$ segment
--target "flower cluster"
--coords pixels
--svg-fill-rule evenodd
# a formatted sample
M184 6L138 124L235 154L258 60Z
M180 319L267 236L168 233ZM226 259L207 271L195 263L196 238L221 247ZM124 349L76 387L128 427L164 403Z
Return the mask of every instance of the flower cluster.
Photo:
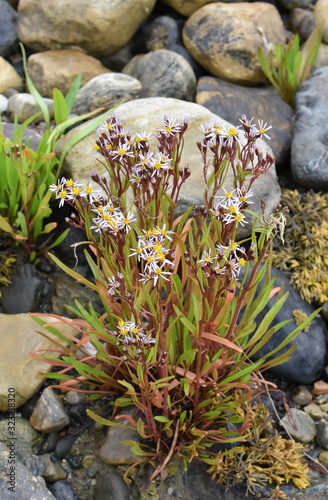
M55 192L56 198L60 200L59 207L62 207L65 202L73 202L79 197L85 197L90 203L97 202L100 198L102 194L100 190L94 190L90 185L84 186L80 183L71 179L67 179L64 177L62 177L57 184L53 184L49 186L50 191Z
M226 225L231 223L240 224L243 226L248 223L245 218L244 210L253 202L249 199L253 196L253 191L247 191L244 187L228 191L223 187L224 195L219 195L214 197L215 201L213 207L210 211L216 218Z
M240 273L241 267L246 265L247 261L246 254L244 247L240 246L237 242L230 240L228 245L216 245L215 249L217 252L214 256L210 250L204 251L202 257L197 263L201 263L202 267L207 275L210 276L211 274L232 276L232 278L236 279Z
M159 278L161 277L167 281L169 280L168 276L172 273L166 270L174 265L167 257L170 252L171 251L164 246L165 239L172 241L170 234L175 234L171 231L167 231L164 224L163 228L156 227L153 229L147 231L143 229L144 235L139 236L138 245L137 249L131 249L133 253L130 254L130 257L136 255L138 256L138 261L143 263L143 272L139 281L143 283L153 280L154 287L156 285Z
M122 230L127 233L129 232L132 223L136 221L136 218L132 212L128 212L127 215L124 215L120 208L115 208L112 203L106 203L108 204L95 206L91 210L98 215L93 219L94 226L91 226L91 229L93 229L97 232L103 232L105 231L112 234L116 234Z
M136 344L140 343L145 344L152 344L157 341L149 334L147 335L142 328L138 326L133 322L129 321L119 320L117 327L116 335L120 343L121 340L125 344Z

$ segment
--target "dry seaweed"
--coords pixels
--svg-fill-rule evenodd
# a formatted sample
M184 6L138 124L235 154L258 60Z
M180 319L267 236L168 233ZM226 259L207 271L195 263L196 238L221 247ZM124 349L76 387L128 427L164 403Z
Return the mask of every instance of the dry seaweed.
M290 212L287 219L284 245L276 239L273 254L273 265L282 270L291 272L291 285L300 292L301 297L308 302L322 304L328 300L328 193L308 191L303 193L296 190L283 189L281 203L289 207Z

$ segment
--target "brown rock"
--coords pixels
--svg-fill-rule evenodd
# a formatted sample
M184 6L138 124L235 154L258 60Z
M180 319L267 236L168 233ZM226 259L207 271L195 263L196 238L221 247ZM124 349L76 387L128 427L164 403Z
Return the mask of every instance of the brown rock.
M11 64L6 61L3 57L0 57L0 94L4 93L9 89L14 89L21 90L23 86L23 81L22 79L15 70Z
M113 1L101 0L94 2L87 0L41 0L20 0L18 8L19 19L18 24L18 32L19 38L22 42L36 51L53 50L76 47L80 47L93 56L100 57L113 53L122 47L130 40L141 24L150 13L155 4L156 0L117 0Z
M41 95L51 97L53 92L53 88L58 88L65 95L69 90L78 75L82 73L82 86L94 77L104 73L108 73L111 71L105 67L96 59L86 54L79 50L65 49L67 50L53 50L37 53L32 55L28 58L27 65L28 73Z
M323 394L328 394L328 384L321 380L314 383L312 390L312 394L315 396L317 396Z
M276 163L278 167L287 163L289 159L289 155L292 138L293 124L293 110L280 96L276 90L272 87L263 87L253 88L234 84L221 79L209 76L205 76L198 79L196 98L196 102L204 106L214 113L220 116L231 123L238 123L242 111L249 119L253 116L273 126L268 132L269 137L271 138L270 143L276 159Z
M46 380L41 374L51 371L51 365L42 362L31 357L30 352L41 348L40 357L42 354L42 350L57 347L54 343L44 337L36 331L44 331L32 318L29 314L17 314L13 315L5 314L0 314L0 342L1 346L0 369L1 376L0 381L0 411L6 411L8 408L8 389L12 387L15 391L15 395L16 409L22 405L37 392ZM66 325L59 326L60 330L69 333L76 336L76 331ZM43 319L51 323L55 321L53 317L44 316ZM46 332L50 338L54 338L51 333Z
M266 38L268 43L285 42L285 32L281 18L276 8L272 5L264 2L228 4L217 2L205 6L196 11L186 22L183 29L183 40L187 49L194 59L213 75L235 83L246 85L255 85L264 82L265 78L258 60L257 49L259 45L264 46Z

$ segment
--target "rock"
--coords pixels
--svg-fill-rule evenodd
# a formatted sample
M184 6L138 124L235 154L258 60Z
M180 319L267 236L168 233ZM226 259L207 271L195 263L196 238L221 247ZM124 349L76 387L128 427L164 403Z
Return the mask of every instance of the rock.
M106 435L99 452L99 456L102 461L108 464L120 465L137 463L140 459L137 455L133 453L128 445L120 445L122 441L130 440L140 442L140 436L137 430L118 427L108 427ZM127 415L136 420L138 419L136 407L126 407L122 413L122 414ZM130 425L129 421L124 418L120 418L117 422L123 425Z
M125 483L120 475L113 472L109 472L106 476L98 478L93 497L93 500L113 500L111 499L120 500L130 500L129 488Z
M76 314L69 310L66 306L76 307L75 300L78 300L80 304L88 310L88 305L90 301L97 312L101 313L103 307L101 302L97 293L81 285L68 276L64 276L60 275L56 280L55 285L56 294L51 298L52 312L55 314L72 318L76 318Z
M66 479L66 472L62 467L59 461L53 461L52 458L53 456L50 452L45 454L41 454L39 458L44 468L44 471L42 475L45 480L51 483L62 480Z
M328 66L328 45L324 43L321 43L320 46L319 50L318 55L315 61L312 69L313 71L320 68L324 66Z
M59 480L50 485L49 489L53 494L57 500L74 500L74 493L72 488L69 483L65 480Z
M327 358L326 332L324 322L319 315L312 320L307 332L301 331L293 341L277 352L274 356L279 356L289 348L293 343L298 345L288 361L280 365L274 367L269 371L278 377L300 384L310 384L319 378L323 371ZM273 267L272 272L272 277L276 277L274 287L280 287L284 282L284 291L289 293L288 297L282 308L275 317L273 324L278 324L283 321L293 319L293 311L299 309L308 316L316 309L314 307L302 299L299 294L289 283L289 278L287 274ZM296 323L294 320L285 325L273 335L269 341L255 354L254 359L258 359L278 346L296 327ZM274 297L269 300L268 304L264 310L266 314L274 305L276 298ZM263 314L262 312L257 321L262 320Z
M65 395L65 399L68 404L73 405L79 404L85 400L85 394L74 391L68 391Z
M183 40L185 46L194 59L213 75L232 82L245 85L256 85L264 82L265 78L258 60L257 51L258 46L264 46L263 33L269 43L285 42L285 33L282 21L276 8L272 5L264 2L248 3L225 3L218 2L202 7L189 17L183 28Z
M22 139L26 146L35 151L37 150L42 137L40 130L28 126L24 128ZM15 128L14 124L10 123L3 123L1 124L4 137L10 139L8 140L13 140Z
M33 428L41 432L47 433L59 431L68 425L70 421L68 416L64 408L61 398L50 388L46 388L43 392L35 407L30 419L30 422Z
M205 5L212 2L214 0L163 0L163 2L181 14L185 16L190 16L191 14Z
M312 400L312 396L309 390L303 385L299 385L293 395L292 394L292 399L295 404L302 406L308 405Z
M296 109L296 117L294 129L294 134L291 149L291 169L294 180L301 185L310 188L320 190L328 190L328 144L326 139L328 132L328 126L326 118L328 112L326 95L328 91L328 66L315 70L307 80L302 83L296 95L295 103Z
M1 94L12 88L19 90L21 90L23 86L23 81L22 79L15 70L11 64L7 62L4 58L0 57L0 92Z
M15 428L14 433L15 443L15 453L18 459L22 461L26 466L31 454L35 454L39 452L43 443L43 439L40 434L36 432L27 420L21 417L15 416ZM0 443L7 443L10 437L8 434L8 420L0 420Z
M308 443L314 439L316 435L316 426L313 420L308 414L303 411L299 410L295 408L290 409L292 419L296 426L296 430L290 421L287 414L282 418L281 422L283 426L288 432L295 440L305 444ZM319 422L318 426L321 424Z
M323 420L318 423L317 427L317 431L316 440L317 444L326 450L328 450L328 422L325 420Z
M17 31L17 14L15 10L10 6L8 2L4 0L0 0L0 10L1 14L0 19L0 56L7 57L13 53L15 49L18 44Z
M327 301L323 304L322 308L323 306L323 308L321 312L322 317L323 317L327 324L328 324L328 301Z
M82 86L95 77L105 73L109 73L111 71L102 65L100 61L86 54L80 50L68 49L64 50L51 50L33 54L28 58L27 65L27 70L30 77L42 96L52 97L54 88L58 88L65 96L68 92L78 75L82 73L82 79L81 84Z
M11 276L11 284L2 288L2 296L0 300L2 307L2 311L7 314L16 314L34 312L37 310L44 288L44 284L38 275L35 267L31 264L26 263L17 266ZM19 301L17 301L17 296L21 297Z
M328 43L328 0L317 0L317 2L315 2L314 9L314 14L315 24L318 26L323 22L324 27L322 37L322 42L327 43Z
M169 16L164 15L157 17L150 22L145 24L142 33L145 46L150 51L154 51L164 49L176 52L186 59L194 71L196 78L204 74L204 69L196 62L183 45L182 38L182 26L177 20Z
M213 123L216 119L219 123L229 125L224 120L200 105L174 99L156 97L158 98L147 98L122 104L115 113L123 118L124 127L132 133L145 131L154 133L156 129L162 127L164 114L182 121L185 116L189 116L189 124L188 129L184 137L185 143L181 161L181 166L189 165L192 174L182 188L177 213L181 213L189 206L193 204L202 204L204 191L203 170L200 153L197 147L197 142L203 137L198 127L202 124ZM93 132L84 139L70 149L65 159L64 169L68 176L85 184L90 178L90 172L94 170L101 175L105 175L105 169L100 170L100 165L95 156L89 155L97 138L97 133ZM271 213L280 201L280 188L277 181L275 169L273 166L270 171L255 181L252 188L254 192L254 204L251 209L256 212L260 210L260 199L265 199L267 203L267 213ZM56 144L56 153L60 156L67 143L86 125L82 124L61 138ZM270 147L263 141L258 142L264 151L270 151ZM226 186L230 185L232 173L227 173ZM150 144L151 148L155 148L156 142L154 139ZM249 233L249 229L245 228L245 233Z
M0 114L2 114L6 112L8 105L8 98L6 97L2 94L0 94Z
M22 464L20 460L16 459L14 469L10 470L11 465L8 464L9 452L7 446L0 443L0 496L2 500L12 500L16 499L23 500L57 500L46 487L43 479L39 476L34 476L27 467ZM8 490L9 487L14 488L13 490ZM13 476L9 476L11 472ZM11 480L13 484L10 483Z
M22 123L29 118L38 113L40 114L33 120L34 125L44 120L43 114L40 109L37 103L32 95L27 93L21 93L13 95L9 98L7 114L11 121L14 122L16 115L18 123ZM43 98L48 108L51 119L54 115L54 107L53 100L48 98Z
M303 410L315 421L320 421L323 417L323 412L320 407L317 404L313 403L308 404L310 405L304 406Z
M106 0L99 0L95 3L87 0L80 0L77 6L76 0L40 0L37 4L32 0L20 0L18 10L19 17L18 26L18 34L21 41L35 51L54 50L79 46L92 56L99 57L113 53L122 47L130 40L141 24L151 12L156 0L118 0L113 3Z
M119 73L107 73L93 78L79 90L72 111L79 115L102 107L109 110L123 101L126 102L140 97L142 87L141 82L131 76Z
M291 11L296 8L310 9L313 8L313 0L279 0L279 4L283 6L287 10Z
M320 463L326 466L328 465L328 450L321 450L318 456L318 459Z
M284 101L273 87L264 87L252 88L234 84L221 79L209 76L204 76L198 79L197 85L196 102L204 106L214 113L231 123L237 123L241 116L241 112L250 118L255 115L257 119L262 119L265 123L269 123L272 127L268 133L271 138L270 144L276 159L277 168L288 165L293 129L293 119L294 113L291 107Z
M316 382L315 382L312 389L312 394L315 396L326 394L328 395L328 383L325 382L321 380Z
M39 356L46 349L58 347L53 343L35 331L45 331L28 314L18 314L14 315L4 314L0 314L0 341L1 347L0 370L1 375L0 382L0 411L6 411L8 408L8 388L15 388L15 393L16 409L22 405L38 391L45 381L45 379L41 374L51 371L51 366L39 360L32 359L30 352L37 350L41 350ZM66 325L58 325L55 327L62 331L75 336L77 331ZM55 318L47 316L42 316L43 320L53 323ZM51 338L54 338L51 333L47 331L47 335ZM51 355L56 357L56 353L52 352Z
M306 41L314 29L315 26L314 15L313 11L303 8L294 8L290 14L290 21L291 29L293 33L297 33L299 36L301 41Z
M146 47L150 51L154 51L162 49L169 49L173 44L179 43L182 38L177 20L172 17L163 15L157 17L147 24L143 30L143 37Z
M189 101L193 101L195 96L196 84L196 77L189 63L180 55L169 50L161 49L146 54L137 55L123 68L122 72L134 77L138 79L142 85L141 97L169 97Z

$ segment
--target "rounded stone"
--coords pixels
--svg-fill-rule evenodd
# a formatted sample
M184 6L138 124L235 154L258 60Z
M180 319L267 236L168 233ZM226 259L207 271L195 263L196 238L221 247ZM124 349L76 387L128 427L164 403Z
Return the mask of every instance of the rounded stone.
M119 104L123 101L126 102L130 100L136 99L141 96L142 86L139 80L130 75L119 73L106 73L93 78L78 91L72 112L79 114L81 114L92 111L101 107L109 109Z
M114 2L106 0L99 0L92 2L85 0L42 0L36 2L32 0L20 0L18 8L18 31L19 39L29 47L36 51L55 50L64 48L81 47L88 53L96 57L104 56L113 53L122 47L130 40L141 24L149 15L155 4L156 0L118 0Z
M196 84L196 77L191 67L184 57L172 51L161 49L146 54L137 55L123 68L122 72L134 77L140 81L142 85L142 89L140 93L140 97L169 97L189 101L193 101L195 96Z
M28 58L27 65L27 70L29 75L40 94L44 96L52 97L54 88L58 89L65 95L70 89L78 75L82 74L81 86L85 85L88 81L97 76L105 73L109 73L110 70L101 64L101 62L79 50L65 49L67 50L51 50L33 54Z
M299 410L295 408L291 408L290 411L292 419L295 424L296 428L294 427L289 419L288 415L286 415L282 418L281 422L283 426L294 439L305 444L311 442L315 438L316 434L316 426L313 420L308 414L303 411Z
M326 450L328 450L328 422L325 420L323 420L318 423L317 428L317 433L316 440L317 444Z
M228 4L217 2L202 7L189 17L183 28L183 40L187 49L194 59L213 75L232 82L247 85L256 85L265 81L265 77L261 69L257 54L258 46L265 46L263 35L264 32L268 43L285 42L285 32L281 18L276 8L272 5L264 2Z
M328 129L327 119L328 107L327 97L328 87L328 66L324 66L311 74L309 78L302 83L296 95L295 103L296 111L296 117L293 137L291 149L291 169L294 180L299 184L310 189L321 190L328 190L328 145L327 141Z

